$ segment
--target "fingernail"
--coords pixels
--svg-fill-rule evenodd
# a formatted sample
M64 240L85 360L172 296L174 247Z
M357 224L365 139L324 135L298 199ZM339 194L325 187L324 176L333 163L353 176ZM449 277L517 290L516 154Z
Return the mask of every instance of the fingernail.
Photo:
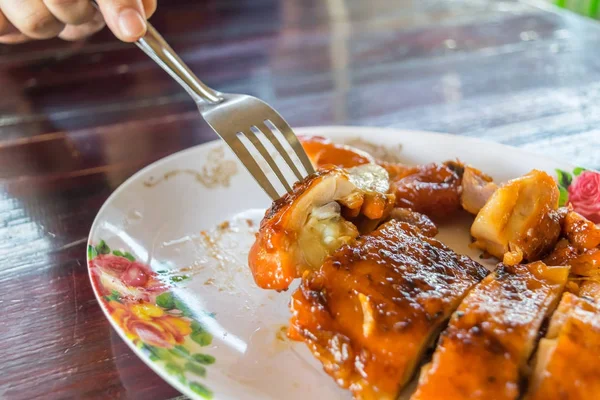
M132 8L125 8L119 15L119 26L122 34L127 37L133 39L138 39L144 35L146 28L146 23L144 19L139 12Z

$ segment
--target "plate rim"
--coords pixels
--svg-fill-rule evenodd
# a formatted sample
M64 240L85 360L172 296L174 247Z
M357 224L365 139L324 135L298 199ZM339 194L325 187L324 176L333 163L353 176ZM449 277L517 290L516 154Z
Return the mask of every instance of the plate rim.
M199 398L198 394L194 392L187 386L170 376L163 368L159 368L159 364L150 361L134 343L127 338L123 330L111 316L105 304L100 300L101 296L94 281L90 267L91 260L87 251L88 246L92 245L92 238L100 223L100 218L117 196L150 170L156 168L177 158L202 148L208 148L223 143L218 136L216 139L184 149L157 160L144 167L122 182L107 198L99 209L89 230L86 248L86 265L89 279L95 298L103 313L113 329L135 354L138 358L168 384L191 399ZM368 126L324 125L320 126L306 126L294 128L294 132L298 135L311 136L326 136L333 139L337 137L346 137L354 135L364 138L364 133L376 131L390 134L403 135L418 134L432 137L455 138L479 146L491 144L502 149L516 153L520 156L534 156L562 166L574 168L571 162L531 151L490 140L456 134L438 132L386 127ZM214 393L213 400L219 400L219 393Z

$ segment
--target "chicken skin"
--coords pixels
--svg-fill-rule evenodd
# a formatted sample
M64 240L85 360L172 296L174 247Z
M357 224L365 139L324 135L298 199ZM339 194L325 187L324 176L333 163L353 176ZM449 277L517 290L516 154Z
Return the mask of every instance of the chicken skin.
M289 330L290 338L305 342L313 353L322 363L326 372L343 388L349 388L357 399L393 400L412 376L422 356L452 312L471 288L485 277L488 271L470 258L457 254L435 239L422 235L418 229L407 223L391 220L372 233L360 237L351 245L343 246L326 259L320 270L306 272L299 287L292 297L290 305L292 313Z
M527 175L509 181L497 189L477 215L470 232L475 240L473 245L501 260L506 264L514 265L525 261L529 262L539 260L548 254L554 247L560 237L562 213L558 211L559 192L555 180L545 172L534 170Z
M279 290L285 290L294 279L301 276L304 270L319 268L326 256L341 246L354 240L362 230L372 229L383 219L387 217L394 204L394 195L388 194L389 184L387 172L381 167L373 164L367 164L353 168L344 169L331 166L320 170L303 181L296 184L292 191L273 203L267 211L256 236L256 240L249 253L249 265L256 283L260 288Z
M574 247L579 250L589 250L600 246L600 229L592 222L574 211L569 210L566 215L563 225L563 234Z
M319 136L303 136L299 138L308 157L316 168L324 167L329 165L333 165L344 168L349 168L365 164L372 164L376 162L374 158L369 154L365 152L350 146L334 143L330 140Z
M310 159L316 167L322 167L328 165L335 165L341 167L350 167L374 162L385 168L388 172L392 186L391 193L395 194L397 207L410 209L436 219L443 219L451 215L461 208L461 184L462 164L454 162L440 164L434 163L418 166L413 166L397 163L391 163L373 159L370 155L358 149L345 145L336 144L327 139L316 137L301 137L301 141Z
M600 396L600 304L587 299L578 297L570 293L565 293L556 312L553 316L546 335L540 342L536 356L533 372L525 400L597 400Z
M545 318L555 309L568 276L568 267L548 267L540 261L531 264L510 266L501 264L468 294L452 317L446 330L442 333L431 363L423 367L418 387L411 400L432 400L491 399L500 400L517 399L519 392L519 383L528 360L534 349L538 332Z
M438 232L438 228L430 218L424 214L418 213L409 209L405 208L394 208L389 215L388 219L391 219L402 222L405 222L419 229L420 233L426 236L431 237L435 237Z
M383 165L390 175L391 189L396 197L396 206L409 209L426 215L436 220L442 220L454 214L461 209L461 178L451 165L432 163L413 167L408 167L401 165Z

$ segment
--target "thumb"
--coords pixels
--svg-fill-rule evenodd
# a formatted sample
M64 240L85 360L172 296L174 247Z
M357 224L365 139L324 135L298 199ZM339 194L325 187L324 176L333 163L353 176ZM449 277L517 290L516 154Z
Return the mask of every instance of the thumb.
M107 25L114 34L121 40L127 42L134 42L144 36L147 28L146 19L143 2L140 0L97 0L100 10L103 15Z

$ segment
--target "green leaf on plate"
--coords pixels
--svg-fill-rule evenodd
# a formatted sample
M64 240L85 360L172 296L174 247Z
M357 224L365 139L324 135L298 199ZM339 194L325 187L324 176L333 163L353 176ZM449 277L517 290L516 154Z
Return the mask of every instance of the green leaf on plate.
M165 292L156 297L156 304L161 307L168 310L176 308L175 307L175 300L173 294L170 292Z
M175 346L173 349L169 350L169 352L177 357L181 357L186 358L190 355L189 349L188 351L185 347L178 345L179 346Z
M565 188L568 188L572 182L572 175L568 172L564 171L560 169L556 169L556 171L558 178L559 185Z
M193 341L197 343L201 346L207 346L211 344L212 342L213 337L212 336L209 332L205 331L197 331L192 333L190 336Z
M125 258L132 262L136 260L135 259L131 253L127 252L123 252L119 250L114 250L112 253L113 255Z
M196 375L201 377L205 377L206 375L206 368L193 362L187 362L184 367L185 369L186 370Z
M176 377L181 383L185 384L186 382L184 371L183 367L182 367L177 364L170 362L165 365L165 368L167 372L171 375Z
M194 341L202 346L207 346L211 344L213 337L198 321L194 320L191 325L192 333L190 336Z
M574 176L578 176L587 169L580 167L578 167L573 170L573 174Z
M96 246L96 250L98 254L110 254L110 247L108 246L104 240L101 240L99 244Z
M96 257L98 254L94 246L90 245L89 244L87 249L88 253L88 259L90 259L90 260Z
M121 302L120 300L121 296L119 292L113 289L110 295L106 296L107 301L112 301Z
M559 192L559 207L562 207L566 205L568 201L569 197L569 194L567 189L561 186L558 186Z
M207 354L203 354L199 353L192 356L194 360L201 364L208 365L214 364L216 360L215 357Z
M183 346L179 345L178 345L174 347L176 350L186 355L190 355L190 353L188 349Z
M146 343L145 347L150 351L151 355L152 356L153 356L158 360L168 362L173 360L173 358L171 354L168 349L166 349L154 346L148 345Z
M196 382L191 382L189 385L190 389L197 394L207 399L212 399L213 397L213 393L207 388L201 384Z
M201 331L201 332L205 331L204 327L198 321L194 320L193 320L191 324L191 328L193 332Z
M188 275L177 275L170 278L170 279L172 283L177 283L190 279L190 276Z
M174 298L174 307L182 312L184 316L190 317L194 314L192 312L186 304L179 299L178 298Z

